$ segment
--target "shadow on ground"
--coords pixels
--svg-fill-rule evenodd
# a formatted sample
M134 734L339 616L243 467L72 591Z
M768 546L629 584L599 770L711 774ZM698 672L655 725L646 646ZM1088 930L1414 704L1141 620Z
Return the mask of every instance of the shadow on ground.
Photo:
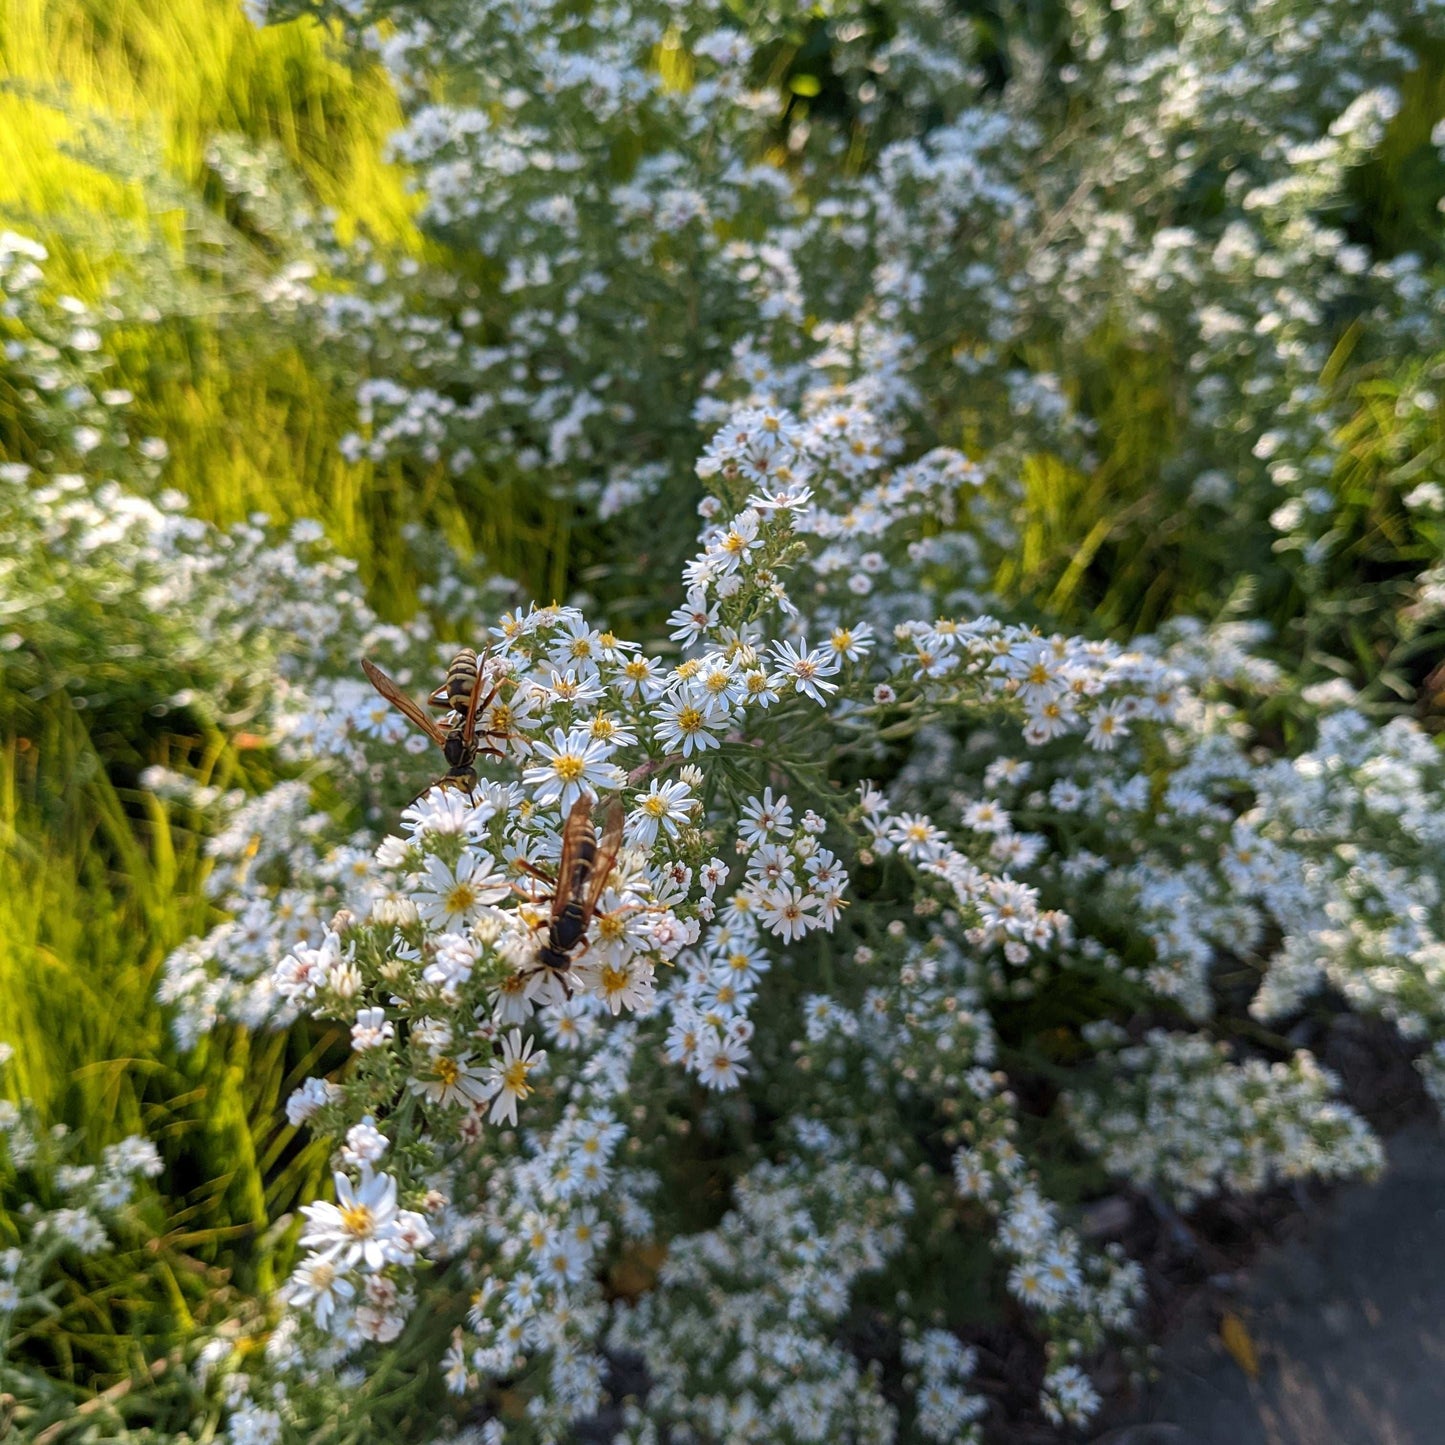
M1212 1291L1198 1302L1198 1315L1162 1349L1159 1380L1129 1423L1098 1438L1095 1445L1441 1445L1445 1440L1445 1137L1435 1128L1415 1123L1389 1143L1387 1172L1379 1185L1344 1188L1304 1222L1297 1236L1262 1253L1237 1292ZM1254 1379L1225 1348L1218 1332L1227 1311L1245 1327L1245 1347L1235 1335L1235 1355L1258 1356Z

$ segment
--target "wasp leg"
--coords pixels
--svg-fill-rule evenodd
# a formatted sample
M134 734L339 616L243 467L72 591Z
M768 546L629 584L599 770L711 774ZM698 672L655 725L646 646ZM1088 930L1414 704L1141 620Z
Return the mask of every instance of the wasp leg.
M514 866L531 875L549 884L555 889L556 885L555 877L523 858L517 857L512 860Z

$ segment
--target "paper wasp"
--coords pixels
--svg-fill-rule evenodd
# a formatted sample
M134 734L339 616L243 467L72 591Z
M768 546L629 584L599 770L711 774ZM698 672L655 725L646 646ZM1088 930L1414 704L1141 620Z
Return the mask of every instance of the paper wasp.
M520 868L552 886L551 911L545 940L538 951L538 963L556 973L565 973L587 947L586 934L621 847L623 826L623 811L615 799L609 805L600 842L592 818L592 800L585 792L575 801L564 823L556 878L521 858L514 860Z
M362 657L362 668L375 689L442 749L449 770L422 792L438 785L454 785L470 796L479 782L474 763L479 753L501 757L499 750L477 742L477 720L496 694L496 684L484 697L482 691L486 676L485 664L472 649L461 649L452 660L445 683L428 696L428 705L447 708L457 716L457 721L446 730L368 658Z

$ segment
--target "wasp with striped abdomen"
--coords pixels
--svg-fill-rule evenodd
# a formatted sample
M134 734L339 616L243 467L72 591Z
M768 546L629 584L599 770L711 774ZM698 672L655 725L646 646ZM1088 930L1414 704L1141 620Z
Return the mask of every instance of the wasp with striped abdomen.
M474 762L479 754L502 757L501 751L478 741L478 720L498 690L496 685L483 697L487 673L486 664L470 647L459 650L448 669L446 681L428 696L428 706L446 708L454 720L446 729L368 658L362 658L363 671L377 691L442 749L449 771L422 790L424 794L435 786L457 786L470 797L479 782Z
M587 933L620 851L623 829L623 811L615 798L609 805L600 841L592 817L593 801L585 792L575 801L563 825L556 878L526 860L518 858L515 865L551 886L551 911L544 940L538 951L538 963L557 974L565 973L587 948Z

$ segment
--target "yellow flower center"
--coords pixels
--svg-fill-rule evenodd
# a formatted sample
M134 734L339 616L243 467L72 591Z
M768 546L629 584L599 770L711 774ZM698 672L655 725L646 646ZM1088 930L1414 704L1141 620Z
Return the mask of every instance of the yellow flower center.
M503 1070L503 1078L506 1088L520 1099L524 1099L529 1096L531 1089L527 1082L529 1063L522 1059L516 1059Z
M435 1072L438 1079L442 1084L449 1088L455 1086L460 1076L460 1068L454 1060L446 1057L439 1057L435 1062Z
M374 1217L369 1207L360 1203L355 1203L340 1210L343 1226L350 1235L358 1239L367 1239L372 1235L374 1228Z
M700 729L704 721L702 712L694 706L688 705L679 712L677 723L679 730L684 733L693 733Z
M468 882L458 882L445 896L445 906L448 913L460 914L466 912L476 904L477 900L476 892Z
M600 982L605 993L609 994L622 991L629 985L630 977L627 970L608 965L601 970Z
M553 766L556 774L563 781L569 783L577 781L583 774L585 770L585 764L582 758L571 754L563 754L555 759Z

